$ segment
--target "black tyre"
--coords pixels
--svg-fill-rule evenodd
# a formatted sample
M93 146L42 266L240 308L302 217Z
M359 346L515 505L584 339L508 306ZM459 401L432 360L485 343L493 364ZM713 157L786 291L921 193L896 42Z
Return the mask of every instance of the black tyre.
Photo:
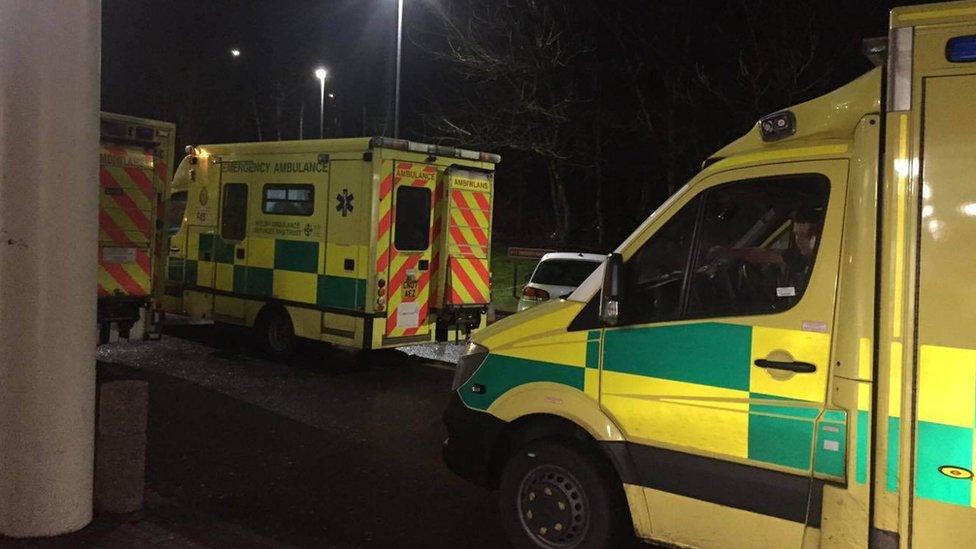
M509 539L517 548L600 548L617 547L633 539L631 521L622 490L608 464L593 450L580 443L558 439L543 439L528 443L513 454L506 465L501 477L499 499L501 519Z
M282 309L274 308L263 311L255 325L256 336L261 345L263 351L275 359L284 359L290 357L294 352L296 341L293 324L287 312Z

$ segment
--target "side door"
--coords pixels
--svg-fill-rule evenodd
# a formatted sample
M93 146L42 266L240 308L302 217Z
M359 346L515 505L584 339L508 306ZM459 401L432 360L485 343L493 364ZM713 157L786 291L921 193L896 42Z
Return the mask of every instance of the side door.
M245 300L239 295L247 284L246 280L247 274L246 269L238 267L237 263L243 263L247 256L247 236L249 193L248 183L238 182L224 182L222 179L219 230L213 241L214 283L214 320L242 324L245 318Z
M806 525L818 527L822 477L843 479L845 424L831 412L829 425L824 421L834 303L847 172L847 160L782 163L770 177L770 167L726 171L707 178L626 249L620 323L604 331L602 350L601 404L627 434L649 508L655 536L682 544L720 543L724 539L737 539L742 545L801 546ZM827 438L827 455L821 456L821 438Z
M430 301L430 271L432 255L432 223L433 193L437 179L437 167L432 164L394 161L392 217L392 243L387 275L389 279L386 327L386 338L402 338L409 337L426 338L429 334L428 318Z
M166 262L162 293L158 298L162 308L165 312L178 313L183 312L183 292L185 281L185 260L187 232L183 222L186 211L189 191L181 190L172 193L166 202L165 207L163 254Z
M976 125L976 104L971 100L976 86L976 65L968 61L976 44L976 21L967 24L915 30L917 99L921 113L920 152L912 153L908 113L889 114L892 128L899 128L899 149L893 165L920 163L921 185L914 184L910 170L892 170L900 194L895 219L902 218L903 233L888 229L895 244L909 251L916 234L911 220L919 219L917 263L906 258L900 279L907 281L904 302L890 305L891 315L911 314L911 271L917 269L918 278L915 289L917 326L905 322L894 334L891 346L915 351L897 357L893 352L891 362L904 361L900 372L892 372L892 385L914 384L899 402L892 398L889 405L890 424L901 430L888 433L889 469L898 468L890 487L902 491L901 506L908 505L910 522L900 524L901 538L914 547L976 547L976 331L976 292L973 288L976 266L971 259L976 241ZM920 198L919 211L913 208L912 194Z

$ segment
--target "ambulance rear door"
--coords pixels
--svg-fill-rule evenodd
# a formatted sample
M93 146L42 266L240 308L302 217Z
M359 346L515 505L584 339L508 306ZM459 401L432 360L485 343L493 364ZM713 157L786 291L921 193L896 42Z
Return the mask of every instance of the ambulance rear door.
M382 269L378 269L377 276L388 281L387 289L386 322L385 338L408 338L429 339L429 327L427 321L430 305L430 271L432 255L432 233L433 195L437 180L437 166L432 164L396 160L391 163L392 175L390 193L391 201L390 220L391 229L385 233L390 240Z
M448 308L484 306L490 302L490 282L489 257L490 250L492 189L493 179L491 172L464 168L453 167L445 172L446 189L445 196L446 200L444 225L446 252L444 306Z
M156 216L156 182L154 168L155 160L152 148L133 145L118 145L103 142L100 150L99 195L99 261L98 298L114 297L137 298L149 297L151 290L151 250L153 245L154 223Z

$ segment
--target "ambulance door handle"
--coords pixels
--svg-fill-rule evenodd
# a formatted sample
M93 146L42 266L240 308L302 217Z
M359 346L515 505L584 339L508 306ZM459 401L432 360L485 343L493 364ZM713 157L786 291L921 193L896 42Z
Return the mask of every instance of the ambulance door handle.
M758 367L770 369L784 370L799 373L812 373L816 371L816 366L811 363L796 361L776 361L764 359L758 359L753 363Z

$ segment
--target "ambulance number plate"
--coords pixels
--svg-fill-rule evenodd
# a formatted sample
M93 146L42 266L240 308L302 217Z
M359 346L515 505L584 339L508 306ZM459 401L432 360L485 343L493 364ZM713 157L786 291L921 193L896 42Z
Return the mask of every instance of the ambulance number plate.
M102 248L102 262L110 264L133 263L136 261L136 248L112 247Z
M416 299L417 295L418 285L418 280L408 277L403 284L403 299L412 301Z

